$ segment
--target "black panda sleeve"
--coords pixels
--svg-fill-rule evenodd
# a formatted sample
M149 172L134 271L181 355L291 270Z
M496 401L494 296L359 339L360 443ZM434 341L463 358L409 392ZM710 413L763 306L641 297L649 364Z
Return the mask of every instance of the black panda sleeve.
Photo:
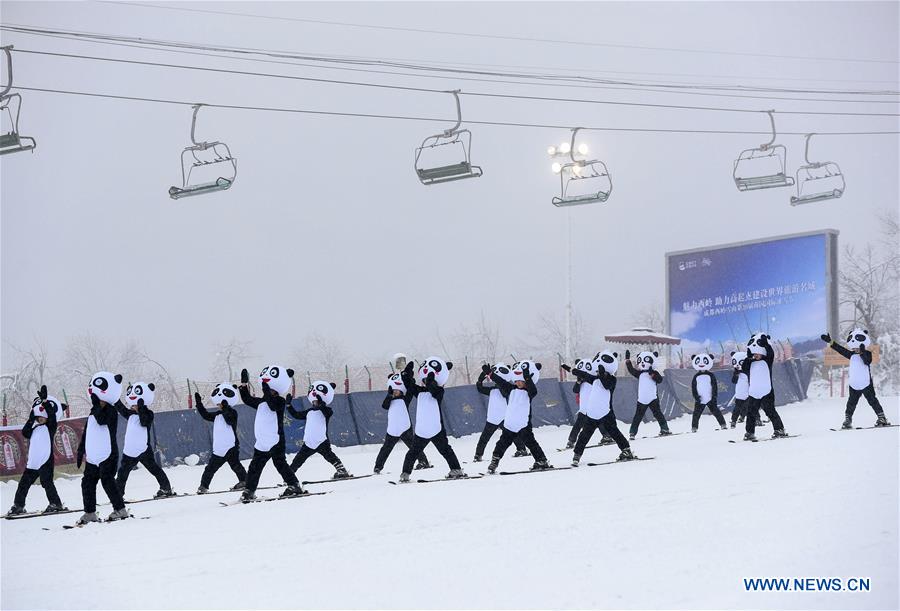
M594 375L578 369L572 369L571 372L578 380L579 382L584 383L592 384L599 377Z
M649 370L649 374L651 378L657 385L662 383L664 376L654 369Z
M294 419L301 420L306 420L306 411L300 411L296 410L293 406L293 402L286 402L285 408Z
M735 368L733 371L732 378L731 380L732 384L737 384L741 372L739 369Z
M711 395L711 403L716 406L718 405L718 384L717 379L712 372L707 372L710 377Z
M33 430L36 417L35 416L33 410L32 410L22 430L23 437L30 440Z
M871 365L873 357L872 352L863 346L862 345L859 353L864 364L868 366Z
M478 392L484 395L490 395L491 388L486 387L484 384L484 380L485 376L484 375L480 375L476 382L476 388Z
M154 417L154 413L145 405L139 405L138 410L139 421L142 427L148 427L152 424Z
M251 395L247 387L242 384L239 388L239 392L243 403L251 408L256 409L264 401L260 398L257 398Z
M117 401L114 405L115 409L123 419L128 420L132 414L132 413L121 401Z
M696 372L692 379L691 386L691 391L695 402L699 402L700 398L699 394L697 390L697 380L699 375L701 375L700 372Z
M580 392L581 384L583 384L579 381L580 382L576 382L573 386L573 393L575 394L579 394Z
M747 374L749 377L750 368L753 361L752 354L748 353L747 357L744 360L741 366L741 372Z
M509 382L501 377L495 373L491 373L490 378L501 392L504 397L508 397L511 390L515 388L515 385Z
M117 416L117 410L124 409L124 405L119 401L117 401L114 408L108 404L106 407L100 406L92 409L91 412L98 424L103 425L109 425Z
M615 376L607 372L601 368L596 379L600 380L602 386L607 390L611 391L614 389L616 382Z
M441 403L444 395L444 388L439 385L435 380L433 374L430 373L425 381L425 390L431 394L438 403Z
M627 371L634 377L639 379L641 372L635 368L633 366L630 359L625 360Z
M772 363L774 362L775 354L774 350L768 340L765 345L766 350L766 354L764 359L771 368Z
M528 393L529 399L533 400L538 393L536 386L533 380L533 375L527 372L524 377L525 377L526 391Z
M215 419L215 415L211 414L205 407L202 402L198 400L196 403L196 407L198 412L203 419L210 422L214 422Z
M221 410L221 414L225 422L232 428L236 427L238 419L238 414L236 410L232 407L225 404ZM213 416L213 420L216 418Z
M393 400L393 394L391 390L387 390L387 394L382 403L382 409L387 410L390 408L390 405Z
M421 387L417 385L412 373L409 369L404 369L401 373L401 378L407 390L406 396L410 396L410 400L421 392Z
M835 342L831 342L830 346L833 350L849 360L853 353L847 348Z

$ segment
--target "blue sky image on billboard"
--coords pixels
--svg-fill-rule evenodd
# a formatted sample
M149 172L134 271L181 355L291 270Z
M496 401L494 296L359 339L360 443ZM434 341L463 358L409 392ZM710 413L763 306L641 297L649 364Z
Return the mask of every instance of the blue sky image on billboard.
M778 340L788 339L794 344L817 337L827 329L826 260L826 234L818 234L738 246L694 251L690 253L669 255L668 262L670 333L683 339L682 346L686 352L706 348L719 352L722 343L731 350L735 343L743 345L752 333L763 330Z

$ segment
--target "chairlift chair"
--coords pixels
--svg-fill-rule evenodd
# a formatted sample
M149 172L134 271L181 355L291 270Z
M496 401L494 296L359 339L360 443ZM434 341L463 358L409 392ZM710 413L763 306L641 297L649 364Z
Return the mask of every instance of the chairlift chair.
M8 72L7 83L0 95L0 112L8 117L8 121L11 131L0 134L0 155L32 150L37 146L34 137L22 136L19 132L18 124L22 101L20 93L10 94L13 76L11 51L13 46L1 47L6 56Z
M776 137L776 132L774 120L774 111L766 111L770 119L772 131L772 139L756 148L748 149L741 152L738 158L734 163L733 177L737 188L741 191L746 191L789 186L794 185L794 178L786 174L786 146L779 144L774 144Z
M810 162L808 156L810 138L815 134L806 134L805 159L806 164L797 169L796 177L797 195L790 198L790 202L792 206L828 200L841 197L845 189L845 182L844 177L838 165L834 162Z
M575 159L574 154L576 150L575 142L576 134L582 128L574 128L572 132L572 138L569 153L570 161L560 166L559 172L560 180L560 196L552 198L553 206L563 207L606 202L611 194L612 186L611 177L605 163L600 160L581 160Z
M181 156L182 172L182 187L172 186L169 190L170 197L176 200L181 198L205 194L229 189L235 180L237 171L236 160L231 154L229 147L224 143L219 141L207 142L197 142L195 135L196 118L202 104L193 105L193 115L191 129L191 140L193 144L184 149ZM211 180L191 183L192 173L199 168L215 168L228 170L223 174Z
M462 121L459 97L460 90L446 92L454 95L457 111L457 123L452 127L439 134L426 137L416 151L414 166L419 180L425 185L429 185L476 177L483 175L482 168L471 164L471 132L467 129L459 129ZM440 157L446 158L454 153L458 154L458 162L426 166L422 162Z

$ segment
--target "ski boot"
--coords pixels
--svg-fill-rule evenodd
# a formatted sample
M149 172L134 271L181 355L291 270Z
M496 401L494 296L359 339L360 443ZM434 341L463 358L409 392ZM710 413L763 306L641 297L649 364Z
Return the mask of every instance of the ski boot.
M53 504L55 503L50 503L47 507L42 513L47 514L60 513L58 512L68 511L68 508L63 505Z
M382 470L381 468L377 468L377 467L373 469L373 473L376 474L380 474Z
M730 428L735 430L737 422L733 420L732 420L730 424Z
M200 495L207 494L209 493L209 489L205 487L201 486L197 489L196 495Z
M692 428L691 432L693 433L697 433L698 432L698 428Z
M487 470L488 474L494 474L499 464L499 457L493 456Z
M607 435L603 435L600 441L601 446L614 444L615 440L611 437Z
M333 479L342 479L347 478L352 476L346 469L340 461L336 466L336 470L333 476Z
M106 521L116 521L132 517L126 508L118 509L111 512Z
M410 483L410 474L408 473L401 473L399 480L399 483Z
M96 512L86 512L77 520L76 525L81 526L85 525L91 522L101 522Z
M616 461L626 461L633 460L636 458L633 454L630 448L627 448L622 450Z
M154 497L156 499L166 498L176 496L176 493L173 492L171 488L167 489L160 488L155 494Z
M877 427L887 427L892 425L887 419L883 412L879 414L878 413L876 422L874 426Z
M745 417L744 416L740 416L738 419L738 423L744 423L745 419Z
M244 490L246 487L246 482L244 481L238 481L234 486L229 489L233 491Z
M451 469L445 479L461 479L466 478L469 476L461 469Z
M571 467L576 468L580 465L579 464L581 456L579 455L574 455L571 463Z
M778 429L773 432L772 438L785 438L790 436L783 430L785 429Z
M480 454L476 454L473 459L472 463L477 463L482 461L482 455Z
M241 502L246 503L253 501L257 498L255 492L246 488L241 495Z
M668 429L661 429L659 435L658 434L659 437L670 436L672 435L672 432Z
M634 441L636 436L634 435L636 434L629 434L629 440ZM601 442L602 444L602 439Z
M565 448L567 449L571 449L574 448L575 444L573 441L567 441Z
M852 429L853 429L852 421L852 417L850 416L846 416L845 414L845 418L841 427L841 429L847 430Z
M757 441L757 437L754 434L750 433L745 433L743 439L744 441L748 441L753 442Z
M539 461L535 461L535 462L530 469L532 471L538 471L551 469L554 467L547 462L547 459Z
M518 450L514 453L513 457L525 457L530 456L529 450L525 449L526 450Z
M281 493L280 497L289 497L300 496L306 494L306 493L299 484L287 486L283 492Z
M6 514L8 516L20 515L26 513L26 510L24 506L19 506L14 504Z
M432 468L432 466L428 460L424 459L425 460L421 460L416 464L415 469L418 470L427 469Z

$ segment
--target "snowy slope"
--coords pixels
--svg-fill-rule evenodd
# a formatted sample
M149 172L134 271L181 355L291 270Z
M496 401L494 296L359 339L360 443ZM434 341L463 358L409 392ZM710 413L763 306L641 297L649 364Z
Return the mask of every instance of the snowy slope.
M398 446L387 464L393 474L309 488L334 491L327 496L223 508L218 503L234 494L166 500L131 506L134 514L152 518L66 531L60 529L78 514L0 523L2 536L2 608L138 608L785 608L898 609L898 429L831 432L827 428L841 424L843 403L840 399L818 399L780 408L789 431L803 437L755 444L729 444L739 431L715 431L712 417L703 416L700 434L633 441L634 452L657 460L556 472L401 487L386 484L398 475L402 453ZM743 577L870 577L870 592L744 592ZM536 435L556 465L567 464L570 453L557 453L569 430L545 426ZM370 473L377 446L337 450L350 471ZM176 490L194 492L203 467L180 467L167 470ZM153 494L156 484L143 468L130 477L128 499ZM79 479L59 479L59 492L69 507L81 507ZM300 473L301 479L327 478L333 470L320 457L313 457ZM471 459L475 436L451 442L462 460ZM617 450L607 447L586 451L585 460L613 460ZM212 488L221 490L235 481L227 465L217 475ZM857 408L857 425L870 425L875 417L864 403ZM40 488L32 488L28 508L41 509L46 501ZM11 506L15 481L1 485L3 510ZM447 471L433 448L428 455L439 467L423 473L436 478ZM882 399L891 420L898 421L898 398ZM511 459L511 452L500 467L527 468L530 459ZM262 485L277 482L273 466L266 467ZM673 421L673 431L687 430L689 418ZM485 463L464 465L470 474L484 469ZM641 434L656 433L653 423L642 425ZM52 566L52 581L41 577Z

